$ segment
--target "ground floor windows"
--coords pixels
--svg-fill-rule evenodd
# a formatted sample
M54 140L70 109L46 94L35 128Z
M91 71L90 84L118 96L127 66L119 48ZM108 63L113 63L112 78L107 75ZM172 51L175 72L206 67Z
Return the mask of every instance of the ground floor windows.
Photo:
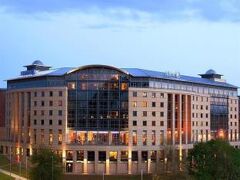
M66 163L66 172L69 173L73 172L73 163Z

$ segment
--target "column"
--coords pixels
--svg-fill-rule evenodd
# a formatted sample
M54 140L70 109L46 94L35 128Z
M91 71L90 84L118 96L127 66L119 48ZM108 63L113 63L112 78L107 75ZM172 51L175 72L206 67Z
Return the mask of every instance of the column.
M185 98L185 108L184 106L185 110L185 144L188 144L188 107L189 109L188 104L188 95L186 95Z
M106 175L109 175L110 173L110 164L109 155L109 151L106 151Z
M147 164L147 172L150 173L151 173L151 153L152 152L148 151L148 155Z
M142 159L141 152L143 152L139 150L138 153L138 173L141 173L142 167Z
M97 175L98 171L98 158L99 160L98 154L99 156L98 151L95 151L95 157L94 166L94 170Z
M84 156L83 169L83 174L87 174L87 165L88 167L87 158L87 151L84 151Z
M132 174L132 152L130 149L128 152L128 174Z
M182 161L182 108L183 110L182 103L182 96L180 93L179 98L179 108L180 106L179 113L179 160Z
M172 106L173 104L172 109L172 145L175 145L175 106L176 108L175 99L175 94L172 94Z

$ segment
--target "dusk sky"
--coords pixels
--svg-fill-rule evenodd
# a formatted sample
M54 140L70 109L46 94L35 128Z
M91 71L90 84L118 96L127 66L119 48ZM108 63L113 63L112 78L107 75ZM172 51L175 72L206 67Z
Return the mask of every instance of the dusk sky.
M181 74L197 76L197 74L202 73L211 68L224 75L228 82L240 86L240 0L84 0L0 0L0 87L6 87L6 79L18 76L24 65L31 64L34 60L38 59L55 68L65 66L76 67L88 64L105 64L120 67L135 67L153 70L180 72Z

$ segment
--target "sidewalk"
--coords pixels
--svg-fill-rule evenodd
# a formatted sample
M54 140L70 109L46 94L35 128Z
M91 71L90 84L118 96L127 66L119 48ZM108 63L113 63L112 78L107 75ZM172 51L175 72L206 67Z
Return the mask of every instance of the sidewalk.
M10 176L10 174L12 175L11 176L17 180L28 180L26 178L19 176L13 173L9 173L11 172L4 170L0 169L1 174L2 173Z

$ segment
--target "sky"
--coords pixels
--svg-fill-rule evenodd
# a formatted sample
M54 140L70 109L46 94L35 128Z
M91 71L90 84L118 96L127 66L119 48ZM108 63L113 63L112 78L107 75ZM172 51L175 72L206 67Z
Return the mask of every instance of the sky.
M89 64L104 64L119 67L134 67L162 71L180 72L182 74L196 76L212 68L225 77L229 83L240 86L240 0L234 0L0 0L0 87L6 87L6 80L18 76L24 68L23 66L30 64L35 60L39 59L45 64L54 68L63 67L77 67Z

